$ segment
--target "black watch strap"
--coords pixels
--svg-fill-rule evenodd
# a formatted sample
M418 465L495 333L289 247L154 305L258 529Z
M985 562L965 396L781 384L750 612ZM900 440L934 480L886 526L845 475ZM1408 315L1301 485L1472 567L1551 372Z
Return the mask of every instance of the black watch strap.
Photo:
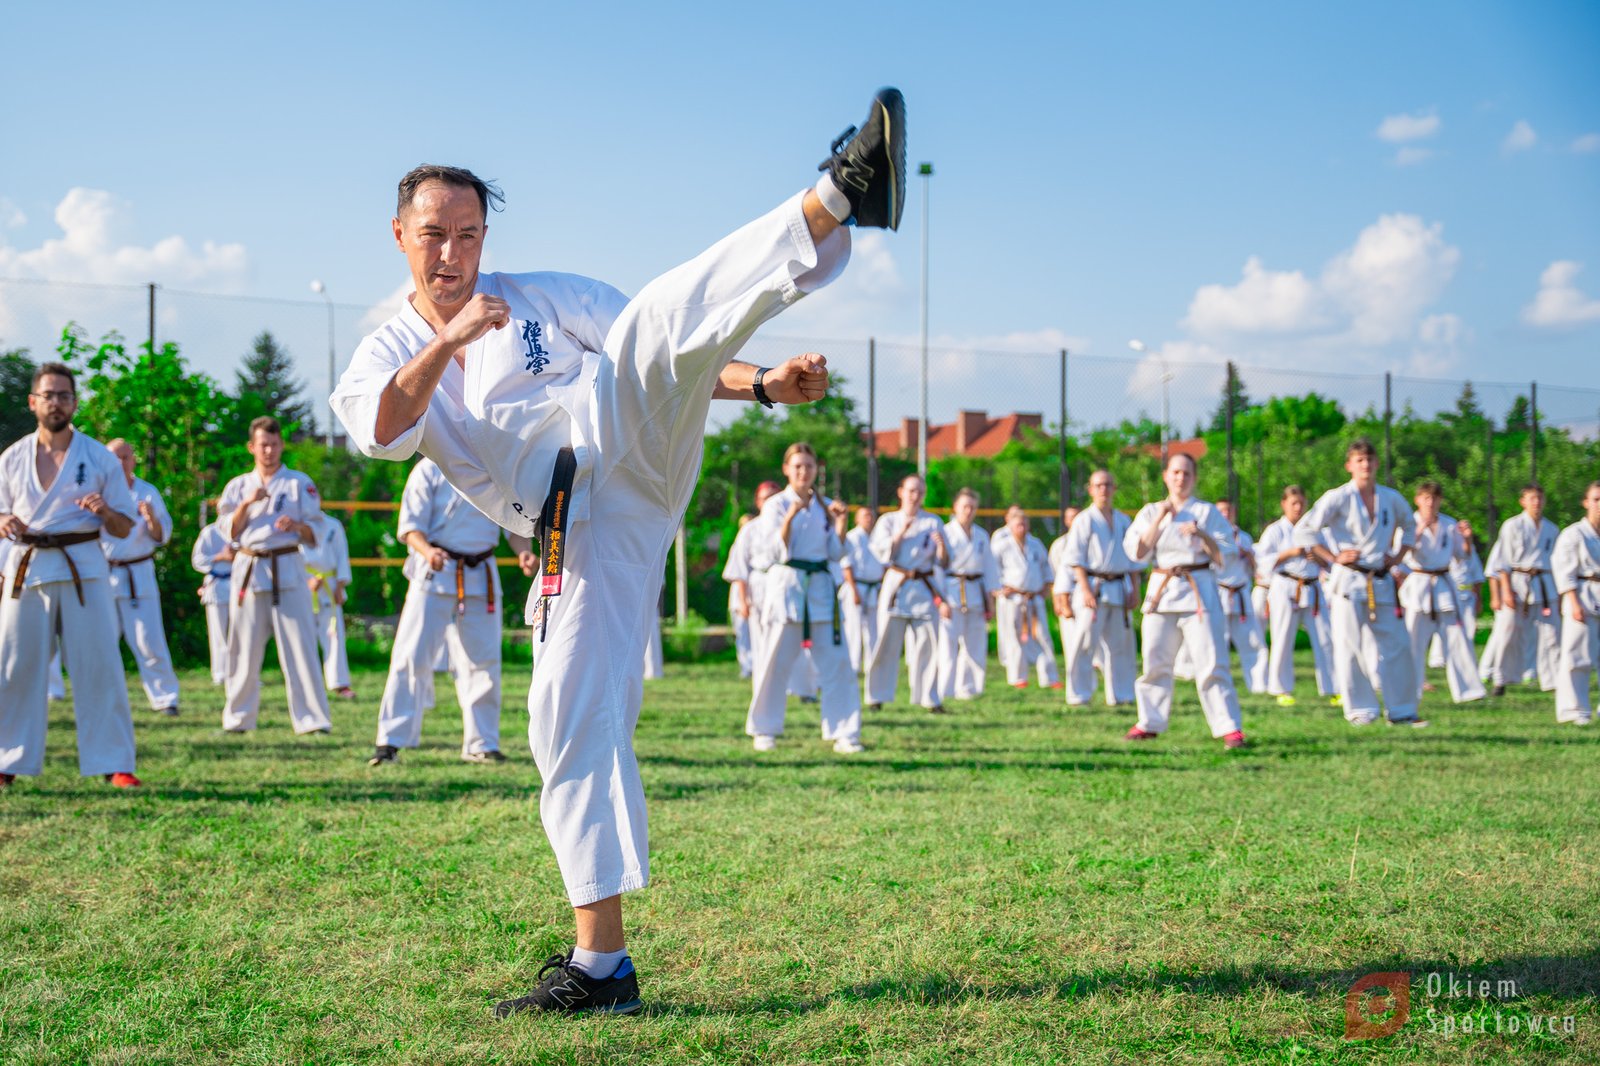
M764 387L763 379L769 368L762 367L757 369L752 384L752 388L755 399L768 409L774 408L775 404L768 396Z

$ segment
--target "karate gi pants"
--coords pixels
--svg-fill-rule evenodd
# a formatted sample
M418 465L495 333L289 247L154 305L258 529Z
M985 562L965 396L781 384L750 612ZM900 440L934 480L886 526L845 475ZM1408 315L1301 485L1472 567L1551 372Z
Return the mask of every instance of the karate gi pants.
M1410 635L1413 660L1415 665L1419 702L1426 671L1420 666L1425 662L1429 646L1436 638L1443 644L1446 656L1446 675L1453 702L1459 703L1483 699L1488 693L1477 675L1474 649L1470 634L1455 612L1440 612L1436 619L1426 610L1406 610L1405 624Z
M145 693L152 709L161 710L177 706L179 702L179 684L173 668L164 629L159 595L146 595L135 601L128 597L118 596L115 601L121 636L132 652L136 661Z
M936 613L931 619L913 619L891 614L886 617L880 613L878 638L869 661L866 683L866 702L874 704L893 703L903 647L907 664L908 703L930 709L941 705L938 683L937 655L938 635L941 620Z
M981 605L971 605L963 612L958 605L951 604L952 616L948 621L941 619L939 639L939 688L942 699L970 700L983 695L988 647L988 623Z
M1241 671L1248 693L1259 694L1267 693L1269 674L1269 653L1258 614L1248 606L1241 618L1238 605L1240 596L1246 594L1223 591L1222 603L1227 615L1227 632L1230 645L1239 657Z
M566 537L562 593L543 602L543 619L533 621L534 663L529 697L531 749L543 781L540 809L572 906L581 906L644 886L649 879L645 794L632 742L643 696L644 619L657 600L668 551L694 491L703 455L706 419L717 377L759 325L835 274L848 256L849 233L841 228L814 249L797 196L646 286L622 311L607 336L584 429L592 462L588 518L573 518ZM541 603L536 584L530 596L530 609Z
M433 706L433 673L441 650L447 650L463 721L463 755L500 749L501 669L501 620L498 612L488 612L484 595L467 597L464 613L458 614L455 596L432 593L424 581L411 582L396 629L391 664L380 705L376 744L405 748L417 748L425 711Z
M869 663L877 635L877 587L863 593L861 604L857 605L847 586L840 589L841 622L852 669L858 675L862 673L865 664Z
M812 621L810 656L819 679L822 740L859 740L861 727L861 698L844 644L833 645L831 620ZM802 656L803 623L768 624L772 639L767 642L765 658L756 664L752 699L747 716L746 733L750 736L766 735L777 736L783 734L787 701L784 682Z
M817 698L820 688L818 672L809 651L803 649L795 659L788 679L787 694L800 698ZM769 636L776 640L777 630L776 625L769 624Z
M1558 682L1556 689L1556 716L1558 723L1589 722L1592 718L1590 684L1600 660L1600 618L1586 611L1582 622L1570 618L1570 604L1563 604Z
M224 592L219 594L217 603L206 604L205 609L210 657L210 668L214 685L225 685L227 677L228 669L227 649L229 612L229 602Z
M1172 669L1181 647L1187 649L1200 703L1214 739L1242 729L1241 713L1226 654L1227 640L1225 625L1219 612L1210 610L1204 612L1148 613L1142 616L1141 631L1145 669L1135 683L1139 728L1150 733L1164 733L1169 725L1175 676Z
M325 687L329 692L350 686L350 679L343 608L320 593L315 594L320 597L319 610L315 612L316 627L322 662Z
M646 646L642 669L644 680L660 680L664 675L664 666L663 649L660 618L653 615L645 622Z
M1066 676L1067 704L1075 706L1087 705L1092 699L1096 686L1095 666L1098 658L1102 666L1107 706L1135 703L1136 650L1130 612L1119 605L1102 605L1091 611L1085 607L1075 591L1073 618L1060 620Z
M1297 631L1302 628L1306 631L1313 651L1313 669L1319 695L1328 696L1337 691L1331 664L1332 658L1328 617L1328 600L1321 599L1320 610L1310 606L1297 606L1293 585L1285 589L1268 592L1268 618L1270 637L1267 673L1267 693L1273 695L1293 695L1295 686L1294 669L1294 650Z
M1495 684L1518 684L1531 671L1536 673L1541 690L1550 692L1556 688L1560 639L1560 623L1555 607L1548 616L1538 607L1531 607L1525 616L1520 605L1513 608L1503 608L1495 613L1493 637L1499 636L1499 656L1494 665L1492 678Z
M52 633L52 643L54 647L48 666L48 695L50 700L61 700L66 698L66 679L63 668L63 651L59 646L59 642Z
M1044 603L1040 597L1030 596L1020 603L1010 596L1001 595L996 601L997 648L1010 685L1027 682L1029 667L1035 667L1041 688L1056 685L1060 680ZM1028 631L1026 641L1021 631L1025 625Z
M1380 715L1379 688L1391 722L1417 718L1417 698L1420 688L1410 638L1403 619L1396 616L1393 603L1377 603L1375 620L1371 620L1362 590L1359 601L1346 596L1331 596L1328 600L1335 649L1334 672L1346 719L1352 722L1375 721Z
M294 731L300 734L331 727L319 655L317 630L309 589L301 582L287 582L280 585L280 605L274 608L270 589L246 591L243 603L231 604L228 653L229 669L222 720L224 729L239 731L256 729L261 696L261 668L267 639L274 638L287 692L289 711Z
M730 611L730 625L733 633L736 655L741 679L750 678L753 670L751 641L751 633L749 619Z
M59 628L71 642L72 691L80 773L84 776L135 771L135 748L132 719L118 639L116 614L109 585L103 578L82 581L83 601L81 606L73 582L48 582L23 589L20 597L12 598L8 580L0 600L0 773L35 776L42 772L48 715L47 681L53 641Z

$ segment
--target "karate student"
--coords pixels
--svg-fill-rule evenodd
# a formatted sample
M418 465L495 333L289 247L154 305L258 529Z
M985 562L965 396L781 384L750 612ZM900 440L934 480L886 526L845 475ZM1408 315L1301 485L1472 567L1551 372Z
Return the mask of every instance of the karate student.
M1493 695L1503 696L1506 684L1520 681L1523 667L1536 670L1541 690L1552 691L1556 685L1559 644L1554 584L1550 576L1550 561L1559 529L1543 515L1546 497L1541 486L1531 482L1523 488L1518 499L1524 512L1504 522L1494 548L1500 553L1499 604L1495 617L1495 633L1500 635L1500 658L1493 676Z
M1483 699L1487 693L1477 676L1473 639L1462 620L1456 588L1451 578L1451 564L1472 550L1472 531L1469 522L1459 522L1439 512L1442 490L1437 482L1427 480L1418 486L1411 547L1402 558L1400 602L1405 612L1420 701L1428 644L1437 636L1445 643L1447 680L1455 703Z
M1308 503L1299 485L1286 485L1279 500L1283 516L1265 529L1256 545L1258 568L1269 574L1267 618L1270 632L1267 689L1281 707L1295 705L1294 649L1298 631L1303 628L1308 635L1313 655L1313 671L1319 695L1330 698L1336 691L1329 640L1329 614L1322 579L1323 565L1311 549L1294 544L1294 530Z
M211 675L214 685L225 685L227 673L227 649L232 565L235 553L223 520L219 518L201 529L191 553L191 565L198 572L205 575L198 594L206 613Z
M1020 506L1012 505L1006 512L1004 527L994 534L991 545L999 571L1000 585L996 602L997 646L1006 671L1008 684L1020 689L1026 687L1029 667L1036 666L1040 687L1062 688L1048 622L1047 598L1055 577L1042 542L1027 531L1027 515Z
M150 708L173 718L179 714L179 684L171 662L165 632L153 557L172 535L172 520L160 492L151 484L135 476L135 455L127 442L117 437L105 445L121 466L138 513L132 529L125 538L110 537L102 531L101 548L110 566L110 582L122 637L134 656Z
M274 637L287 692L289 714L296 734L331 732L311 594L299 546L314 543L322 514L317 490L309 476L282 465L282 431L276 419L263 415L250 423L248 449L255 461L252 471L229 480L217 505L236 552L228 647L229 674L221 723L225 732L242 733L256 729L261 693L260 669L268 637Z
M1371 441L1360 437L1348 447L1345 466L1352 480L1324 494L1295 526L1295 544L1311 548L1330 569L1329 606L1334 642L1334 671L1347 721L1359 727L1379 720L1379 689L1390 724L1420 727L1429 724L1417 714L1419 686L1410 640L1401 614L1393 568L1414 543L1412 511L1399 492L1376 482L1376 453Z
M1465 554L1451 561L1449 578L1456 596L1460 622L1472 645L1476 661L1475 633L1480 604L1480 587L1484 580L1483 564L1473 542L1468 542ZM1429 645L1427 664L1428 668L1443 669L1446 664L1443 642L1437 634Z
M768 572L773 562L769 554L770 540L761 536L760 530L751 529L767 500L780 490L777 482L762 481L755 490L756 514L741 518L741 527L731 546L722 576L730 586L730 617L743 622L747 633L746 658L741 661L741 677L753 677L754 663L759 660L765 632L762 607Z
M804 648L809 649L819 680L822 740L833 742L837 754L861 753L861 699L843 640L840 606L830 564L842 558L847 510L841 502L828 500L814 489L819 463L809 443L795 442L786 449L782 466L788 486L766 501L757 524L774 560L765 597L763 649L755 664L753 691L745 728L757 752L772 751L784 729L787 683Z
M971 700L983 695L988 647L988 623L992 615L992 598L1000 588L999 573L990 544L990 533L973 522L980 498L969 487L958 490L952 506L952 519L944 525L944 537L951 556L943 581L945 601L950 605L950 618L940 626L939 669L941 702L945 699Z
M1069 631L1073 613L1072 594L1076 585L1076 575L1066 559L1069 532L1080 511L1078 507L1068 505L1063 509L1059 535L1049 546L1047 556L1054 577L1052 588L1052 605L1056 614L1061 645L1063 670L1064 675L1070 675L1071 666L1068 660Z
M952 611L937 588L936 567L946 564L949 554L941 522L933 515L921 509L926 484L916 475L907 475L896 490L901 507L878 518L871 535L871 550L887 568L878 603L877 638L868 661L866 694L869 710L893 701L903 647L907 664L908 702L934 713L944 713L937 677L937 648L940 620L948 620Z
M644 687L639 672L646 602L658 583L702 462L705 419L713 396L751 396L762 402L814 400L826 389L825 359L811 353L765 369L730 362L760 324L839 274L849 253L848 219L859 225L898 227L904 190L903 100L895 90L883 90L857 133L840 139L815 186L654 281L630 302L602 283L569 275L479 273L490 189L458 168L420 168L402 180L392 231L419 288L395 318L364 339L331 402L366 455L402 460L421 448L472 503L513 533L543 533L541 578L529 607L538 646L529 701L531 746L543 781L541 810L578 924L576 949L551 959L532 993L496 1006L497 1014L534 1010L631 1012L640 1008L637 980L624 946L621 895L648 882L645 796L632 743Z
M840 561L843 583L840 593L845 638L853 670L859 675L870 656L877 634L877 619L879 595L886 569L882 561L870 550L870 539L877 513L871 508L863 506L855 511L855 526L846 535L843 556Z
M1124 546L1131 519L1112 506L1116 484L1107 469L1093 471L1087 484L1092 505L1074 519L1068 533L1063 563L1076 575L1070 603L1062 603L1063 593L1057 592L1057 613L1066 616L1063 626L1067 680L1067 703L1076 706L1089 704L1095 689L1094 662L1097 654L1101 656L1107 707L1135 703L1136 650L1130 615L1136 599L1138 575L1145 564L1129 557Z
M324 682L327 692L345 699L355 699L350 680L343 606L347 599L347 589L352 580L347 538L342 523L324 511L315 531L317 542L313 545L302 544L299 549L308 574L307 580L322 658Z
M375 751L368 764L375 767L397 762L400 749L418 747L425 711L432 705L433 673L441 649L448 649L463 724L462 759L475 764L505 762L500 746L502 646L502 587L494 554L503 530L471 504L450 484L437 464L425 457L411 469L401 494L397 538L410 549L402 573L410 582L396 629L389 670L380 704ZM526 571L530 572L539 564L526 543L513 544Z
M1252 592L1256 567L1255 543L1248 533L1238 527L1233 502L1224 500L1215 505L1233 531L1236 551L1218 572L1219 596L1226 616L1229 642L1239 657L1241 672L1250 694L1267 693L1269 657L1260 618L1255 609Z
M46 362L32 376L28 404L39 428L0 453L0 536L14 541L0 587L0 787L10 786L17 775L36 776L42 772L47 721L47 673L54 636L64 634L71 643L72 693L77 734L79 771L83 776L102 775L116 787L137 787L133 725L118 640L117 617L109 585L109 565L98 545L101 534L123 538L132 531L136 509L121 464L102 444L75 430L70 421L77 408L74 374L64 364Z
M1227 631L1213 567L1223 566L1236 551L1229 524L1212 504L1192 496L1198 466L1191 456L1178 453L1169 455L1162 477L1170 495L1164 500L1144 505L1127 528L1122 546L1132 561L1149 561L1153 569L1143 603L1141 633L1145 669L1135 683L1139 719L1126 735L1129 740L1152 740L1166 731L1169 722L1174 682L1173 665L1180 647L1187 647L1201 706L1213 735L1229 749L1245 747L1239 703L1227 660Z
M1562 622L1558 682L1556 690L1556 717L1559 724L1589 725L1592 720L1590 685L1600 661L1600 480L1589 483L1583 501L1585 517L1561 531L1552 553L1552 575L1558 591Z

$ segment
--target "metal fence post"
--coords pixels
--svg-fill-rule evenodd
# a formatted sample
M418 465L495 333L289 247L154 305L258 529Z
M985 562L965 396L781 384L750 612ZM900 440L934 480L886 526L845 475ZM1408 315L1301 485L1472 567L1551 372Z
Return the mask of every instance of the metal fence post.
M150 351L153 355L155 351L156 333L156 283L148 283L148 338Z
M1227 487L1227 496L1234 518L1238 517L1238 502L1237 479L1234 461L1234 403L1236 372L1234 363L1230 360L1226 365L1226 379L1224 399L1225 415Z
M1265 481L1263 449L1262 439L1258 437L1255 443L1255 459L1257 475L1257 530L1264 530L1266 526L1265 517Z
M876 440L875 399L875 338L869 338L868 398L868 503L874 515L878 514L879 500L879 476Z
M1538 453L1539 419L1537 403L1537 382L1533 380L1530 384L1530 409L1531 423L1530 446L1530 481L1537 482L1538 474Z
M1392 483L1392 464L1391 441L1392 411L1392 374L1385 371L1384 380L1385 406L1384 411L1384 481L1386 485Z
M1060 423L1058 439L1058 511L1065 511L1071 494L1067 460L1066 443L1068 428L1068 350L1064 348L1060 350L1060 402L1059 411Z
M1494 468L1495 464L1493 419L1485 417L1486 440L1486 504L1485 519L1488 527L1485 531L1487 543L1491 543L1498 529L1494 491Z

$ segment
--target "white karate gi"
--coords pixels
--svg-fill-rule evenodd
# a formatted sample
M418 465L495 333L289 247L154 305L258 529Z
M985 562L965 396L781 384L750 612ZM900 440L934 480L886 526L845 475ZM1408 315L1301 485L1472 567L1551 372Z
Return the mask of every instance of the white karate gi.
M941 618L938 606L937 546L943 536L943 525L936 516L922 510L909 519L899 510L880 515L871 534L870 548L886 569L878 601L877 638L867 662L866 701L874 705L893 702L903 647L908 671L908 703L930 709L941 706L937 672L937 643ZM908 531L891 555L892 538L904 527Z
M500 750L502 651L502 585L493 555L475 565L466 565L472 558L497 548L502 530L452 487L437 464L425 457L412 468L402 492L396 533L401 540L416 530L430 543L464 559L450 558L437 572L416 552L409 553L402 572L410 582L396 630L390 666L380 706L376 745L417 748L425 711L432 707L433 675L440 651L447 649L463 723L462 755Z
M786 488L768 499L755 523L775 564L769 572L763 606L764 645L755 665L752 699L748 709L746 733L751 736L777 736L784 732L787 683L807 641L820 686L821 731L823 740L859 742L861 725L861 697L843 640L842 618L834 578L828 564L841 559L844 547L826 511L829 501L814 492L808 506L793 518L787 543L782 536L783 519L799 498L792 488ZM793 563L822 569L808 573Z
M274 638L287 692L290 717L296 734L331 728L311 598L297 534L277 530L273 524L284 515L318 530L322 514L316 487L306 474L281 466L265 485L255 470L233 478L225 487L218 504L219 520L229 529L233 512L259 488L266 487L267 497L249 506L248 518L238 538L242 548L235 561L229 629L229 672L222 718L224 730L247 731L256 728L261 696L261 666L268 637ZM246 556L245 551L270 552L285 549L285 553L274 558ZM277 595L273 591L274 561L276 565Z
M1511 627L1509 620L1503 628L1499 623L1499 610L1496 610L1491 621L1491 631L1479 658L1479 677L1487 684L1491 683L1497 671L1501 669L1506 633ZM1484 565L1483 577L1485 582L1494 582L1505 572L1500 545L1497 543L1491 547ZM1506 669L1506 674L1523 680L1521 664L1510 664Z
M144 479L135 478L130 490L136 509L141 502L150 504L162 534L159 540L151 537L143 518L135 510L133 530L124 539L111 538L102 532L101 548L111 566L109 579L123 639L133 653L151 709L163 710L179 706L179 686L166 639L153 555L170 540L173 529L171 516L159 491Z
M1500 563L1510 580L1514 604L1503 603L1495 618L1495 631L1501 635L1500 666L1493 674L1495 684L1517 684L1524 670L1535 669L1542 691L1553 691L1556 686L1559 652L1559 627L1556 615L1555 587L1550 575L1550 560L1559 531L1552 521L1543 517L1536 527L1526 514L1519 514L1503 523L1494 549L1500 553Z
M347 537L341 522L324 512L316 529L317 541L315 545L300 545L300 553L309 575L322 577L321 585L312 596L313 613L321 652L325 687L330 692L351 686L343 606L335 602L333 594L335 587L347 587L352 580Z
M1375 513L1369 513L1353 481L1325 493L1295 526L1296 546L1326 544L1335 555L1351 548L1361 553L1354 566L1333 565L1329 579L1329 603L1334 641L1334 672L1347 720L1360 725L1379 718L1379 689L1391 721L1415 720L1419 685L1409 637L1398 604L1393 576L1386 568L1379 573L1364 572L1384 568L1388 557L1400 555L1412 546L1412 510L1400 494L1388 486L1375 486Z
M975 524L967 534L954 519L944 524L944 533L950 556L942 582L943 595L951 610L951 619L941 620L939 652L939 688L942 699L970 700L983 695L988 647L988 596L1000 588L1000 577L990 544L990 534Z
M1400 601L1405 613L1420 699L1428 646L1436 636L1444 642L1448 684L1454 703L1483 699L1487 693L1477 674L1472 633L1465 626L1455 585L1451 577L1451 564L1471 550L1456 528L1456 520L1441 513L1426 530L1413 523L1412 547L1401 560L1407 575L1400 591Z
M1094 664L1097 653L1101 654L1107 706L1135 703L1136 650L1131 621L1139 574L1146 566L1126 553L1123 542L1132 519L1113 508L1109 519L1092 505L1079 513L1066 536L1060 565L1056 567L1056 592L1071 590L1074 616L1062 624L1068 704L1088 705L1096 687ZM1097 608L1088 610L1081 587L1072 581L1064 582L1063 576L1074 576L1076 567L1082 567L1097 599Z
M36 548L31 554L22 542L12 545L0 587L0 773L36 776L42 771L47 721L47 675L53 641L63 634L71 646L72 690L80 772L83 776L136 771L133 727L118 639L117 618L109 583L109 565L94 539L60 548ZM0 454L0 514L15 515L35 535L97 533L102 520L74 502L98 492L112 511L139 521L120 461L99 442L75 430L50 488L41 489L36 466L37 435L30 433ZM16 574L26 560L27 570L18 596Z
M1319 695L1328 696L1338 690L1333 675L1327 598L1322 580L1323 568L1314 557L1303 555L1285 559L1281 555L1294 547L1294 525L1284 516L1265 529L1256 545L1258 571L1270 574L1267 595L1270 640L1266 691L1272 695L1294 695L1294 651L1297 632L1303 627L1312 647L1315 678Z
M992 536L991 547L1000 575L1000 594L996 603L997 649L1006 671L1008 684L1018 687L1026 685L1029 667L1035 665L1040 687L1053 687L1061 684L1048 619L1051 612L1047 603L1055 577L1044 544L1030 533L1020 545L1007 528L1003 527Z
M1483 565L1474 546L1469 545L1466 554L1452 560L1450 566L1450 580L1456 594L1460 621L1469 639L1476 663L1477 655L1475 637L1480 606L1480 587L1484 579ZM1443 644L1437 633L1429 646L1427 664L1429 668L1443 669L1446 664Z
M1252 594L1254 583L1254 568L1244 560L1247 553L1253 557L1255 545L1248 533L1236 527L1233 532L1237 552L1218 571L1219 598L1227 618L1227 629L1229 642L1238 655L1242 674L1248 691L1253 694L1267 693L1269 658L1260 618L1255 609Z
M1560 600L1561 632L1558 683L1556 689L1556 716L1559 723L1587 723L1593 718L1589 687L1600 661L1600 533L1584 518L1560 531L1552 553L1551 570ZM1572 605L1568 593L1575 594L1583 612L1583 621L1572 619Z
M1160 503L1145 504L1123 535L1123 548L1129 559L1135 558L1143 533L1161 520L1161 531L1149 560L1152 567L1145 594L1141 629L1144 669L1135 684L1139 729L1152 733L1165 733L1170 719L1174 677L1173 666L1180 647L1188 647L1199 701L1214 739L1242 730L1241 712L1227 657L1227 632L1211 560L1199 536L1182 536L1178 527L1192 522L1216 541L1225 562L1236 552L1231 525L1211 503L1191 497L1173 515L1158 519Z
M660 615L653 615L646 621L646 644L642 670L643 680L658 680L664 677L664 659Z
M846 532L844 550L840 563L841 568L850 572L856 591L853 595L848 584L841 584L840 601L843 612L842 620L852 668L859 675L870 658L876 640L879 596L886 570L883 563L870 549L870 535L858 526Z
M543 780L541 813L574 907L641 887L649 880L645 800L632 740L644 689L638 666L643 652L645 608L665 569L666 555L694 489L702 457L705 419L719 373L759 324L833 277L848 258L849 231L841 227L815 248L797 196L649 285L628 304L609 285L568 275L479 274L477 288L508 300L512 322L474 342L448 366L423 418L387 444L375 440L380 394L397 371L434 339L434 331L407 300L400 314L364 340L330 401L362 451L377 458L404 459L420 449L472 503L513 533L534 535L560 450L571 447L578 464L571 496L563 500L567 525L562 566L544 579L561 594L544 597L536 584L529 605L539 643L529 698L531 747ZM546 571L555 568L546 543Z
M191 553L191 566L205 576L198 594L206 612L211 674L214 685L225 685L227 674L227 652L232 560L219 558L229 543L228 531L218 522L212 522L201 529Z

